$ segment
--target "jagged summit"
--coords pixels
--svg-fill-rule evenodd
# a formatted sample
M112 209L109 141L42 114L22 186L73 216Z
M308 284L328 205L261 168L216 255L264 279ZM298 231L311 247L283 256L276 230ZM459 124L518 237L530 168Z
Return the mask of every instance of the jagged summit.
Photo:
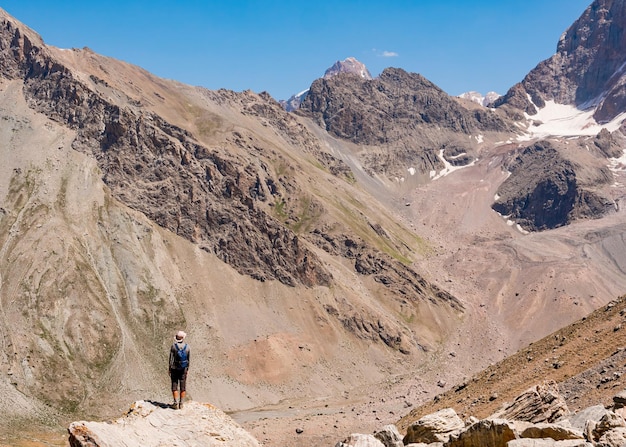
M328 79L342 73L352 73L357 75L364 79L372 79L372 77L365 65L353 57L348 57L342 61L338 61L334 63L331 67L326 70L323 78Z
M415 182L434 177L446 169L446 162L458 167L470 164L474 158L473 152L479 138L473 140L469 135L480 135L509 131L510 125L497 114L487 109L470 110L420 74L411 73L399 68L387 68L375 79L369 80L352 77L335 76L316 80L312 85L309 93L297 113L309 117L333 136L349 141L362 147L369 146L371 150L364 150L358 155L368 172L404 184L409 178ZM384 153L374 157L370 152L378 152L375 148L385 148Z
M352 73L364 79L369 80L373 79L369 71L365 65L353 57L349 57L341 61L337 61L330 67L326 70L322 78L325 79L329 79L341 73ZM280 101L280 103L286 111L290 112L299 109L301 104L309 93L309 88L293 95L287 100Z

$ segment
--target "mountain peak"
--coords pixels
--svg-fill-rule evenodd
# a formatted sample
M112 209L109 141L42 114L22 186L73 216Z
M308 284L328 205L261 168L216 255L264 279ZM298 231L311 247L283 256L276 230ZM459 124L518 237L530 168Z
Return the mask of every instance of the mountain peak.
M341 73L350 73L355 74L363 79L369 80L373 79L368 69L364 64L353 57L349 57L341 61L337 61L324 72L323 79L329 79ZM280 103L285 110L289 112L299 109L302 102L308 94L309 88L299 93L293 95L287 100L280 101Z
M337 75L341 73L352 73L357 75L364 79L372 80L372 77L368 70L364 64L353 57L349 57L341 61L337 61L329 68L325 72L323 78L327 79Z

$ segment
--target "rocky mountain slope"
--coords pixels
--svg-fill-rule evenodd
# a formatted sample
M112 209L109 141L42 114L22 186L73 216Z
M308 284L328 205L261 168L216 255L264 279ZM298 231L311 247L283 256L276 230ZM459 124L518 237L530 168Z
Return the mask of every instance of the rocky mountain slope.
M559 133L536 116L528 118L509 101L494 110L448 95L421 75L388 68L375 80L344 73L314 82L300 112L288 113L266 93L211 91L157 78L141 69L82 49L64 50L46 46L37 34L2 11L0 39L0 400L8 412L1 422L2 442L15 444L25 420L37 428L63 426L75 419L108 419L119 416L132 401L170 399L164 367L173 332L185 328L194 353L188 392L194 401L209 402L227 411L265 445L326 445L352 432L396 422L403 413L503 358L603 306L626 291L626 252L624 211L620 205L626 195L623 134L618 121L604 127L596 121ZM593 34L606 23L590 13L613 5L596 0L578 25Z
M521 119L520 111L528 118L528 138L546 137L555 138L581 135L596 136L592 145L587 140L558 150L560 162L540 165L547 151L537 158L532 156L537 146L527 148L524 155L517 157L511 166L511 176L498 193L507 198L497 200L493 208L505 215L510 215L526 229L535 230L558 227L580 218L600 217L614 210L619 205L613 200L611 190L614 179L606 169L605 157L620 157L624 144L620 128L626 104L623 100L624 68L626 57L624 50L624 30L626 26L626 3L620 0L594 1L583 14L561 37L555 55L537 65L521 82L510 89L507 94L496 101L495 105ZM548 174L532 181L538 170ZM599 162L605 165L588 169ZM590 159L584 151L596 155ZM552 208L560 210L552 214ZM550 217L544 216L548 210Z
M559 227L576 220L599 217L615 211L618 205L611 195L614 179L601 148L603 136L609 140L607 144L611 151L620 148L624 140L618 136L613 137L606 133L597 136L593 142L563 144L546 140L537 142L520 150L506 166L512 175L498 188L498 196L493 205L493 209L520 225L526 230L536 231ZM619 137L619 143L611 141Z
M578 411L593 405L609 406L612 402L612 397L626 388L623 377L626 372L626 336L623 325L626 313L626 299L621 297L581 319L525 347L515 354L454 386L434 399L410 411L398 424L401 430L422 416L446 408L453 408L462 417L472 416L483 418L494 413L507 402L511 402L533 383L538 385L550 381L556 383L570 411Z
M605 123L611 121L625 111L624 92L625 75L624 71L626 40L623 30L626 25L626 3L622 0L596 0L562 36L558 44L556 54L549 59L542 62L527 75L522 82L512 87L506 95L496 102L497 106L507 104L522 110L530 115L534 115L550 101L560 104L571 105L584 109L593 108L595 121Z

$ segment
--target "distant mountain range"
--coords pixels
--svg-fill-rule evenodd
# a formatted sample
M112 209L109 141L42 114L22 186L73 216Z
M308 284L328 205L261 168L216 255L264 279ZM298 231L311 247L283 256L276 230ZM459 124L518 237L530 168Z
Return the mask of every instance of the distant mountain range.
M460 98L467 99L486 107L495 102L501 95L495 92L488 92L484 97L481 93L474 91L470 91L459 95Z
M324 72L323 79L328 79L342 73L350 73L358 76L366 80L371 80L373 79L368 69L364 64L353 57L349 57L341 61L337 61ZM461 98L470 100L484 106L491 104L502 95L495 92L489 92L484 96L478 92L472 91L459 95ZM291 112L298 109L308 93L310 89L307 89L293 95L287 100L280 100L279 102L287 111Z

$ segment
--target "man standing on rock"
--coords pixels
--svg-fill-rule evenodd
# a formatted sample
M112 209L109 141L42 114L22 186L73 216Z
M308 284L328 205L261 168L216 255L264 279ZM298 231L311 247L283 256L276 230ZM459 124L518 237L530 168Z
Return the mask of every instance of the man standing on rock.
M186 391L186 381L190 358L190 349L187 343L183 342L186 336L185 332L181 330L176 333L175 340L170 350L169 363L169 372L171 379L171 386L174 402L172 406L175 409L181 409L183 405L183 401ZM178 390L180 384L180 401Z

